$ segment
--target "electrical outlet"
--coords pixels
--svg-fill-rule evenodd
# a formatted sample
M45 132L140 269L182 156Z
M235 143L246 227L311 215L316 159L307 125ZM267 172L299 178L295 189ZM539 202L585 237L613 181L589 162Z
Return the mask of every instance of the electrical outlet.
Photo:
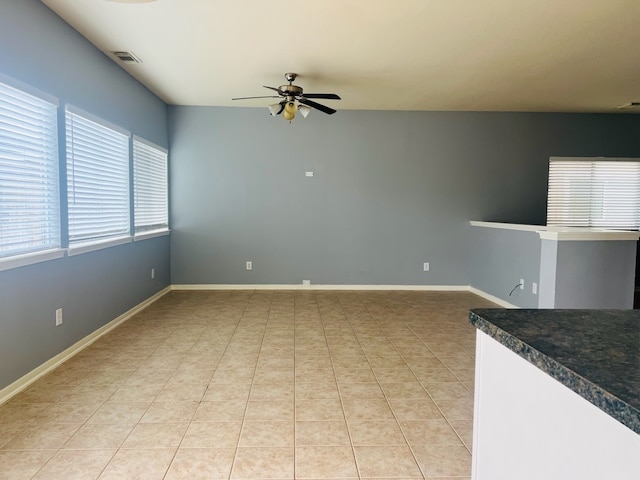
M524 279L520 279L520 289L523 290L524 290L525 283Z
M302 283L303 286L309 286L311 285L311 281L309 280L303 280Z
M56 326L58 326L62 325L63 321L63 317L62 315L63 313L62 308L58 308L55 312L55 322Z
M423 262L423 271L428 272L430 270L430 266L429 262L425 262L424 264Z
M252 271L252 261L246 261L246 270L250 271L251 269Z
M535 295L537 295L538 286L536 282L533 282L532 285L532 293Z
M155 277L155 270L153 267L151 270L151 279L154 279Z

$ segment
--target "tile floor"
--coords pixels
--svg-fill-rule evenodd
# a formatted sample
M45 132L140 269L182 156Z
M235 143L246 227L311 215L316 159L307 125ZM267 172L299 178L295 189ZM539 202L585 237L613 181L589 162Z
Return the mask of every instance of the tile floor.
M470 478L473 399L475 329L467 321L468 308L494 306L471 293L396 292L247 291L180 292L175 290L103 337L0 408L0 479L200 480L233 479L466 479Z

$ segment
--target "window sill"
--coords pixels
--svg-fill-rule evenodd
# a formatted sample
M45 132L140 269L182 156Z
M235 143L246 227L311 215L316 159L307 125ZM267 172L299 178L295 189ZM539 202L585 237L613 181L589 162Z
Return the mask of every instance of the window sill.
M30 265L55 259L62 258L65 253L65 249L51 249L53 250L48 250L20 255L18 255L0 259L0 271L12 269Z
M135 243L135 241L140 241L158 237L170 235L171 230L167 229L162 230L157 230L136 234L133 239Z
M67 252L68 256L73 256L107 248L132 242L132 236L126 236L124 237L117 237L104 240L79 243L68 248Z

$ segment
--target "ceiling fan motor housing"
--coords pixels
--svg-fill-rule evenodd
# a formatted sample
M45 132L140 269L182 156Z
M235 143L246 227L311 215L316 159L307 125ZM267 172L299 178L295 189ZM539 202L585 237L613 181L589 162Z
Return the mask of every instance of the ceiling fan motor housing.
M288 97L292 96L293 97L297 96L301 96L304 90L300 87L295 85L283 85L278 88L278 93L283 96Z

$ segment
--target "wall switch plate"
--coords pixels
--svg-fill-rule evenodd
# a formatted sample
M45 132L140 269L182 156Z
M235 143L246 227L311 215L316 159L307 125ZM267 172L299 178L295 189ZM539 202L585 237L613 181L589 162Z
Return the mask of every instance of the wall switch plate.
M309 286L311 285L311 281L309 280L302 280L302 285L305 286Z
M252 270L252 261L246 261L246 270Z
M425 262L424 264L423 262L423 271L427 272L428 271L430 270L430 266L429 262Z
M154 279L155 277L155 270L153 267L151 270L151 279Z
M63 321L62 313L62 308L58 308L55 312L55 316L56 326L58 326L62 325Z
M533 282L532 285L532 293L535 295L537 295L538 286L536 282Z
M524 279L520 279L520 289L523 290L524 290L524 286L525 284Z

